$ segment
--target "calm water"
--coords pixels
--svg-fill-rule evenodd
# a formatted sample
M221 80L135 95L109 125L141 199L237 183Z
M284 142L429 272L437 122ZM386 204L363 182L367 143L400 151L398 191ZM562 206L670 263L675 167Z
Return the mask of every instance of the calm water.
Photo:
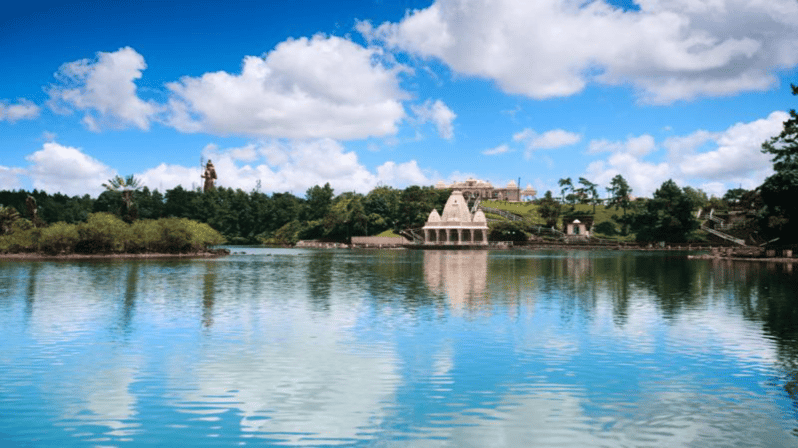
M388 447L591 446L798 446L798 271L783 265L687 260L684 254L595 252L341 251L252 249L218 260L79 262L0 262L0 446L383 446Z

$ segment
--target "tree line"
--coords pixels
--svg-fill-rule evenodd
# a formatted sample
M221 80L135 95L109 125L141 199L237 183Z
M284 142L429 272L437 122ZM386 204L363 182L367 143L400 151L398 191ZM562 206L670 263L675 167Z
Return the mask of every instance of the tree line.
M247 192L240 189L217 187L205 192L177 187L161 192L142 185L132 176L115 178L104 184L106 188L96 199L87 195L70 197L59 193L51 195L42 191L0 191L0 234L10 231L9 223L17 219L32 221L37 218L43 225L56 223L77 224L86 221L92 213L112 213L129 223L141 220L153 220L163 218L184 218L207 224L218 231L232 244L292 244L301 239L345 240L352 236L377 234L388 229L399 230L423 226L432 207L441 210L451 192L428 187L412 186L401 190L382 185L365 194L346 192L336 195L329 184L309 188L303 198L287 192L268 194L255 190ZM38 217L32 216L26 204L29 196L35 200Z

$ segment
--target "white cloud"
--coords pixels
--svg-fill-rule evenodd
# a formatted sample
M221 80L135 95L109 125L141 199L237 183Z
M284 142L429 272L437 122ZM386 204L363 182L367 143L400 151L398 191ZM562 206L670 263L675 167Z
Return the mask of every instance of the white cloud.
M37 118L40 112L40 108L32 102L26 99L20 98L15 105L5 101L0 101L0 121L8 121L12 123L20 120Z
M422 171L414 159L409 162L398 164L392 161L386 162L377 168L377 180L382 183L393 186L422 185L430 185L432 183Z
M426 185L431 183L414 160L403 163L388 161L377 167L374 173L360 163L355 152L346 150L339 142L329 139L319 139L306 141L283 140L272 140L249 144L243 147L222 149L214 145L207 145L202 152L204 157L213 161L218 177L216 185L229 188L239 188L246 191L256 188L257 182L261 181L261 192L290 192L301 194L314 185L322 185L329 182L336 192L353 191L366 193L380 183L399 187L414 184ZM145 185L163 190L170 189L178 185L189 188L201 185L200 169L174 165L163 164L137 175Z
M650 196L665 181L674 176L671 167L667 162L653 163L642 160L633 154L624 152L619 152L611 154L606 161L596 161L589 164L584 177L602 186L608 186L615 175L621 174L632 188L634 196Z
M505 144L501 145L491 149L489 149L482 151L483 156L484 155L489 155L487 156L503 154L509 152L511 152L511 149Z
M433 101L428 99L423 105L411 106L412 110L420 122L433 122L437 128L440 137L448 140L452 139L454 135L453 124L456 114L450 109L440 100Z
M310 39L303 38L284 41L263 57L246 56L240 75L223 72L207 73L200 77L184 77L180 81L167 84L172 94L170 101L170 124L185 132L206 132L225 135L231 134L285 138L322 138L353 139L396 134L398 123L406 116L401 101L407 95L399 88L398 75L403 66L389 67L378 60L381 54L379 49L363 47L343 38L317 35Z
M138 97L135 81L141 78L143 70L147 67L143 57L130 47L125 47L113 52L98 52L95 60L84 59L63 64L55 75L59 82L49 88L50 104L53 109L60 112L75 110L84 112L83 122L90 130L97 131L104 127L115 128L133 126L143 130L149 129L150 123L161 107L150 101L145 101Z
M770 2L751 2L740 0L719 0L711 2L698 2L687 0L640 0L638 11L616 9L603 1L580 2L552 0L438 0L428 8L411 12L398 23L384 23L375 28L366 23L358 24L358 30L370 39L382 41L386 46L441 60L460 73L494 80L504 91L540 99L576 94L591 82L611 85L628 83L638 88L643 102L666 103L703 96L717 96L770 88L777 83L777 71L798 65L798 4L793 0L774 0Z
M48 142L43 145L42 149L33 153L25 158L32 163L27 172L32 181L34 188L46 191L50 193L60 192L69 195L98 194L103 191L102 185L115 175L116 171L105 165L101 162L83 153L80 149L61 145L54 142Z
M136 174L136 178L140 179L142 184L147 186L151 189L157 189L162 192L180 185L185 189L191 189L202 185L203 181L200 177L202 173L199 167L194 168L162 163L156 167L145 171L142 173Z
M542 135L529 128L527 128L513 135L513 140L517 142L524 142L526 149L525 156L528 160L536 149L552 149L572 145L581 140L581 135L561 129L556 129L544 132Z
M637 137L631 136L624 142L602 140L594 140L589 143L588 150L589 153L609 152L622 152L637 156L642 156L651 152L656 148L655 140L652 136L645 134Z
M685 155L679 166L680 171L686 176L702 178L712 180L722 180L736 182L754 180L758 185L770 171L772 165L770 155L762 153L761 148L762 143L782 130L783 124L790 116L784 112L779 111L771 113L767 118L747 123L737 123L716 136L713 140L718 147L711 151Z
M13 190L21 188L22 184L20 178L25 174L25 170L18 168L0 166L0 190Z
M637 196L648 196L666 180L672 178L681 186L698 185L708 193L721 197L728 188L737 187L752 189L761 184L772 171L770 157L760 151L762 143L772 136L778 134L789 114L777 110L765 118L746 123L738 123L721 132L696 131L688 135L671 137L664 141L661 146L666 150L664 156L659 154L663 161L656 163L644 160L645 156L658 157L658 147L653 137L649 135L630 137L625 141L594 140L589 143L589 153L596 154L609 151L608 159L595 161L588 165L585 176L593 181L606 186L617 173L625 177Z

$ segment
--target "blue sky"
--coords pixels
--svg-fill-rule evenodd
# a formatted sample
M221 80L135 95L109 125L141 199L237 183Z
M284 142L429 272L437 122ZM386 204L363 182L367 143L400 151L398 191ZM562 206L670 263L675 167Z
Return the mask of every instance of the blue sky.
M796 106L788 85L798 81L798 1L787 0L753 3L739 0L640 0L636 2L526 0L352 1L307 1L283 2L39 2L0 6L0 189L35 188L72 195L99 194L103 182L115 175L134 174L152 189L199 186L199 160L212 158L223 186L268 192L290 191L302 195L309 186L330 182L336 191L368 191L376 185L428 185L473 177L502 185L518 179L542 192L557 188L558 179L585 177L605 188L614 174L624 175L638 196L650 195L667 178L720 196L729 188L758 186L771 171L769 158L760 152L760 143L780 131L788 109Z

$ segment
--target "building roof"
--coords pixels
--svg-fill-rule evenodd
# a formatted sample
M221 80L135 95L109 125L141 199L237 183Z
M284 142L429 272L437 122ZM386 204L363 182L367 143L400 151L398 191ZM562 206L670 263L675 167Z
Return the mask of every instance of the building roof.
M468 208L468 205L461 191L453 191L447 201L440 219L444 222L471 222L471 214Z

